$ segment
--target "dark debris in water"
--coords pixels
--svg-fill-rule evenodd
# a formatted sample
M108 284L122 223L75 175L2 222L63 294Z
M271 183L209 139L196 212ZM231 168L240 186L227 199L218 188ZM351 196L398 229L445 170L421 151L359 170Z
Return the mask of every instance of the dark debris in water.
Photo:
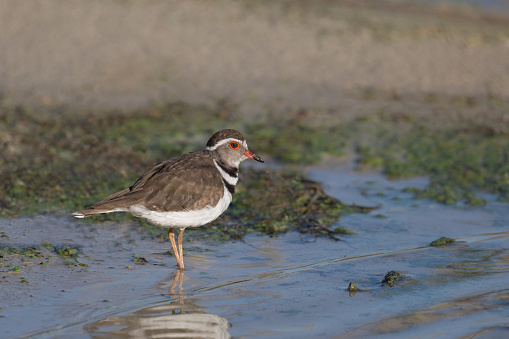
M457 240L450 238L446 237L442 237L438 239L431 242L429 245L433 247L443 246L457 242L455 241Z
M347 290L351 292L355 292L359 290L359 288L352 282L350 282L348 286Z
M78 253L79 253L78 249L69 247L70 246L63 246L62 248L56 249L56 253L63 257L69 257L74 258L74 259L78 257Z
M349 291L349 296L352 297L359 291L359 288L352 282L350 282L347 288L347 291Z
M140 265L144 265L148 263L148 260L146 258L142 257L135 257L131 260L136 264Z
M400 273L396 271L389 271L384 277L381 283L384 286L388 286L392 288L398 281L405 277L405 276Z

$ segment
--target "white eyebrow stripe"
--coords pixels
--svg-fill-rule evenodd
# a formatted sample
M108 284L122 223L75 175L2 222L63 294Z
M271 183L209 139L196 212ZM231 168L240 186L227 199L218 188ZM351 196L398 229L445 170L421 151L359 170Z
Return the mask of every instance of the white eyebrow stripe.
M205 149L206 150L212 151L216 149L220 146L227 143L234 141L240 143L238 144L242 144L246 149L247 147L247 143L245 140L243 141L233 138L230 138L222 140L215 145L211 147L212 146L206 146Z

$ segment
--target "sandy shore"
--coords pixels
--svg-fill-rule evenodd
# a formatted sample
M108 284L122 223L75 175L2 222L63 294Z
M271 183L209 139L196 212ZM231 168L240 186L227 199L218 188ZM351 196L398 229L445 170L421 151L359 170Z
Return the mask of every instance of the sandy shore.
M96 108L112 108L129 109L161 102L182 101L192 103L210 103L222 98L229 98L249 110L268 110L280 107L333 108L360 92L373 90L401 95L417 93L434 93L458 95L492 95L509 97L509 19L452 7L413 6L395 2L318 1L312 7L306 2L277 1L261 6L255 1L150 1L141 3L120 1L85 2L77 1L8 1L0 2L0 92L5 102L44 105L63 104Z

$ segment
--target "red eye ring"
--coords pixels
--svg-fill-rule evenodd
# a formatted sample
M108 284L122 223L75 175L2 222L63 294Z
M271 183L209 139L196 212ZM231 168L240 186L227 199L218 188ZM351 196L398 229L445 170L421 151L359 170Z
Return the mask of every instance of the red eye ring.
M239 143L235 142L230 142L229 145L230 148L235 150L239 148L240 147Z

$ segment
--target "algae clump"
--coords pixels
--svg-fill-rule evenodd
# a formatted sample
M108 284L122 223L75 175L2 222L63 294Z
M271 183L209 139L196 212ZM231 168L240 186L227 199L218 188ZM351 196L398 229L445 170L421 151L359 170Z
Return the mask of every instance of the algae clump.
M404 277L405 276L398 272L393 270L394 271L390 271L386 274L381 282L382 285L384 286L388 286L392 288L396 283Z
M450 238L446 237L442 237L438 239L431 242L429 245L430 246L436 247L443 246L457 242L455 241L457 240Z

